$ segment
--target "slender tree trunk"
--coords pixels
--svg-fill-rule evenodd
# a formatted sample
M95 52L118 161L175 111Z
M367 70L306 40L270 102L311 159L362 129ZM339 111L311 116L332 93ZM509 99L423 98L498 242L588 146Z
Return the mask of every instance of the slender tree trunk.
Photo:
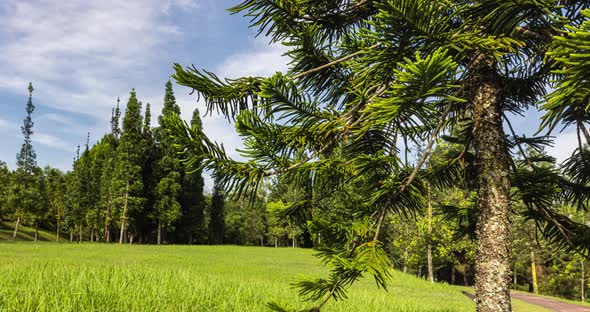
M59 242L60 234L60 221L59 214L58 212L58 217L56 221L57 221L56 224L56 242Z
M73 232L70 228L70 237L69 241L72 242L73 242Z
M428 235L427 242L428 240L427 249L427 260L428 278L431 283L434 283L433 269L432 252L431 240L432 230L432 209L430 193L430 184L428 184Z
M108 243L110 243L111 239L111 231L109 227L107 226L109 225L105 225L105 241Z
M261 237L261 246L264 247L264 237Z
M499 100L499 79L494 58L477 51L472 56L470 63L469 94L472 107L473 131L473 141L475 153L478 192L477 239L475 270L476 312L502 312L511 311L511 305L509 287L510 278L509 257L510 227L510 161L505 134L502 125L502 113Z
M127 180L125 192L124 208L123 213L121 217L121 226L119 240L119 244L122 244L124 240L125 226L125 219L127 210L128 200L128 195L129 181Z
M295 248L296 246L296 242L295 235L292 239L292 247Z
M34 242L36 243L38 240L38 222L39 221L35 220L35 229Z
M455 263L451 263L451 285L455 285L456 279L456 268L454 264Z
M81 224L78 229L78 242L80 242L81 244L82 240L82 235L83 227Z
M538 295L537 271L536 273L536 264L534 252L535 251L531 250L531 270L532 280L533 292Z
M404 252L404 261L403 272L406 273L407 273L407 269L408 255L408 250L407 245Z
M20 221L20 217L21 216L17 217L17 220L15 224L15 228L12 236L12 240L15 240L18 232L18 229Z
M516 261L515 263L513 275L513 283L516 287L517 285L517 274Z
M463 286L469 286L469 282L467 273L468 271L468 269L466 265L464 265L463 268Z
M275 237L275 242L274 245L276 249L278 246L278 239L279 238Z
M585 263L583 259L581 262L581 301L584 302L585 302Z
M91 242L95 241L94 240L94 226L91 226L90 241Z
M161 240L162 232L161 223L160 219L158 219L157 230L157 245L159 245L161 244Z

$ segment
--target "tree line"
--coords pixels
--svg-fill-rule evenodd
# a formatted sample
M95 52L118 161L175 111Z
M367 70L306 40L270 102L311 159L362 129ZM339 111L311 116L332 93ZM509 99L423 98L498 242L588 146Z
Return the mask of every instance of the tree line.
M280 196L272 192L273 184L267 184L267 194L260 194L250 207L250 201L229 200L219 184L215 183L212 193L205 192L202 171L187 168L167 132L166 117L182 113L175 99L172 83L168 81L165 86L164 105L156 128L151 127L151 108L149 102L143 109L135 91L131 91L123 112L119 100L112 110L109 132L91 146L89 133L85 146L76 152L71 171L65 172L48 166L39 168L31 139L34 123L32 117L35 107L32 100L33 86L29 84L29 96L22 128L24 143L17 157L17 168L11 172L4 161L0 163L0 221L14 222L12 238L17 238L20 225L27 224L35 227L35 242L38 238L38 228L55 231L55 240L83 241L131 243L219 244L226 243L246 245L299 246L298 235L300 231L272 216L265 208L270 196ZM189 125L194 129L202 129L199 111L195 110Z

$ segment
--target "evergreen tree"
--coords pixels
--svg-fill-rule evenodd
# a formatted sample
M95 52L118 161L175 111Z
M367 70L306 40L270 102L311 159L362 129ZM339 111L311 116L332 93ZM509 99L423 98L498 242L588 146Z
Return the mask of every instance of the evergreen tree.
M29 83L28 89L29 93L29 97L26 106L26 111L27 115L23 121L23 125L21 128L22 133L24 137L24 142L21 148L21 150L17 155L17 167L25 172L32 175L33 169L37 167L36 154L33 148L31 138L33 131L34 122L32 120L31 116L35 109L35 107L32 102L32 94L34 90L32 83Z
M225 197L220 181L216 178L214 185L211 203L209 210L210 219L209 226L209 244L216 245L223 244L223 240L225 229L225 221L224 223L225 215Z
M164 230L168 230L179 218L181 214L181 205L179 201L182 187L181 182L182 175L180 162L177 154L168 135L168 129L164 120L173 114L180 114L180 109L177 104L173 91L171 82L167 81L165 88L164 105L162 110L162 114L158 118L158 127L156 133L158 145L158 159L155 165L154 173L157 183L155 190L155 199L154 212L152 217L157 224L157 244L161 244Z
M8 196L8 191L11 184L11 173L7 166L6 162L0 161L0 221L4 219L8 212L8 206L7 208L8 200L7 202Z
M154 229L154 225L151 221L150 216L154 214L156 195L156 188L158 181L155 175L155 169L156 163L160 157L160 152L156 143L154 134L151 127L151 105L147 102L144 114L142 134L143 139L142 144L143 153L142 158L142 168L143 194L144 202L142 211L135 211L133 218L135 222L135 226L140 240L143 236L148 237L152 235Z
M24 142L19 153L17 155L17 169L14 175L14 181L9 193L9 200L13 213L16 218L15 227L13 235L14 240L18 232L19 225L23 217L28 216L33 218L36 226L38 219L36 215L41 200L38 182L36 175L39 173L37 169L36 154L33 148L31 137L33 133L34 122L32 120L31 116L35 109L32 100L32 95L34 88L30 82L28 87L29 97L26 106L26 114L21 130L24 137Z
M590 3L570 1L401 1L337 1L321 2L248 0L230 10L252 17L252 24L274 41L289 46L290 70L267 78L251 77L222 80L210 72L175 65L177 83L194 89L204 98L209 111L215 110L236 123L237 132L246 138L243 153L251 161L239 162L231 160L220 145L210 141L203 133L187 129L180 120L173 121L179 145L189 150L204 151L203 166L216 172L222 185L240 195L253 193L265 177L280 174L300 183L313 185L313 191L324 193L362 181L357 192L366 195L367 204L357 207L357 226L348 227L349 235L339 237L357 237L354 241L340 241L338 250L319 254L335 268L329 278L299 283L303 293L319 302L318 311L330 298L343 299L346 287L365 272L371 272L380 286L386 287L390 264L380 245L379 235L388 214L413 214L426 207L427 185L451 185L466 171L465 162L473 172L472 184L478 195L477 207L476 298L478 311L511 311L509 284L510 278L509 254L511 187L517 187L528 210L542 231L561 247L589 254L588 228L552 210L550 196L571 203L587 200L586 180L567 179L567 184L555 173L535 169L523 180L510 181L517 170L509 146L539 146L547 143L547 138L524 138L511 128L510 115L522 113L541 100L552 75L565 76L563 88L572 97L554 96L544 108L550 113L544 124L551 125L572 120L573 114L584 122L571 122L583 134L587 120L587 55L581 52L586 44ZM461 123L467 123L463 151L440 168L422 169L436 141ZM428 142L422 157L413 164L400 158L398 142L400 138L407 142ZM319 196L285 206L285 212L292 215L312 211ZM563 37L562 32L579 25L583 28L578 36ZM553 188L531 188L545 183L559 183L563 196ZM354 269L334 260L344 257L355 263ZM362 238L357 238L360 226L366 229ZM556 43L564 43L548 54L548 50ZM504 120L509 126L509 135L505 135ZM326 223L326 231L334 229Z
M119 234L119 243L124 243L127 228L131 223L129 216L142 210L144 200L142 172L142 166L144 149L143 146L141 104L137 99L135 90L132 90L130 94L122 124L122 132L117 151L117 159L115 171L115 177L113 181L115 194L114 201L118 212L120 233Z
M181 231L185 242L191 244L196 243L200 244L205 243L205 238L207 235L204 213L205 209L204 184L204 180L202 176L202 171L197 165L196 169L185 166L182 166L181 170L182 176L182 190L181 199L182 213L183 217L180 223ZM192 116L191 123L191 127L197 131L203 128L198 109L195 109ZM169 137L169 144L172 143ZM179 157L177 152L175 157Z

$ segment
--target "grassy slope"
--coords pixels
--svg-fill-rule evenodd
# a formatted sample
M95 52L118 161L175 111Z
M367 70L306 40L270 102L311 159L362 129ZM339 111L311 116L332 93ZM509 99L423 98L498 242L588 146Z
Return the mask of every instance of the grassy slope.
M12 240L12 237L14 229L14 222L0 221L0 241ZM35 231L34 227L24 226L20 224L16 239L18 241L33 241L34 239ZM39 228L39 235L38 239L41 241L55 241L55 233ZM65 240L62 234L61 240Z
M267 301L292 302L297 309L309 306L299 300L296 291L287 285L301 274L316 276L322 272L310 250L299 249L222 246L143 246L92 244L78 244L18 243L0 245L0 311L72 311L81 310L107 311L262 311ZM438 284L434 285L406 274L395 272L393 281L388 293L377 289L371 280L363 280L352 289L350 301L328 303L324 311L474 311L474 304L460 292L463 288ZM538 307L514 300L514 312L543 311Z

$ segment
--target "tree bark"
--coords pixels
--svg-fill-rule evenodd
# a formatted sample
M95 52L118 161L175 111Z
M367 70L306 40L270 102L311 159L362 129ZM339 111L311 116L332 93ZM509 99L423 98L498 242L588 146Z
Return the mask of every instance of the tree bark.
M538 294L538 285L537 281L536 264L534 252L535 251L531 250L531 272L532 280L533 292L536 294Z
M17 220L15 224L15 228L13 233L12 240L15 240L18 232L18 229L20 221L20 217L21 216L17 217Z
M454 263L451 263L451 285L455 285L456 281L456 269Z
M160 219L158 219L157 232L157 245L160 245L161 243L161 238L162 232L161 223Z
M404 254L404 261L403 272L406 273L407 273L407 268L408 254L408 250L407 246L406 246Z
M122 244L124 240L125 226L125 217L127 209L128 201L128 194L129 182L127 179L125 193L124 208L123 213L121 216L121 226L119 240L119 244Z
M430 184L428 184L428 233L427 242L428 240L427 247L427 260L428 278L431 283L434 283L433 269L432 252L431 240L432 228L432 208L430 194Z
M60 234L60 221L59 214L58 212L58 217L56 221L57 221L56 224L56 242L59 242Z
M477 51L470 60L469 95L472 108L473 132L473 143L475 150L475 154L478 194L478 206L476 231L477 239L475 272L476 312L494 312L511 311L511 305L509 287L510 278L509 257L510 225L510 159L505 135L503 130L501 104L499 100L500 85L494 58Z
M35 220L35 229L34 242L36 243L38 240L38 222L39 221Z
M81 224L78 229L78 242L81 243L82 241L82 233L83 227Z
M91 226L90 241L91 242L95 241L94 240L94 226Z
M69 241L72 242L73 242L73 232L70 228L70 237Z

